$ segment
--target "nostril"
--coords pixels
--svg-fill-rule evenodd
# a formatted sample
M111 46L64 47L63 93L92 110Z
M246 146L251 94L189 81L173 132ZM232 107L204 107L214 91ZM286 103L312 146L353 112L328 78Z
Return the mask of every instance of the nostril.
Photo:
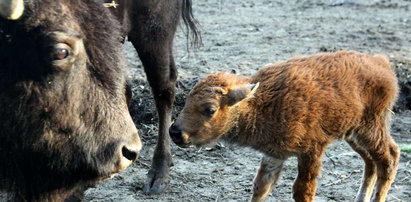
M183 140L182 133L180 128L177 124L173 124L169 129L169 133L173 141L178 144L183 142Z
M126 146L123 146L122 149L122 155L126 158L131 161L133 161L137 159L138 153L139 152L128 149Z
M176 124L172 124L170 128L169 127L169 132L171 135L175 135L181 133L180 127Z

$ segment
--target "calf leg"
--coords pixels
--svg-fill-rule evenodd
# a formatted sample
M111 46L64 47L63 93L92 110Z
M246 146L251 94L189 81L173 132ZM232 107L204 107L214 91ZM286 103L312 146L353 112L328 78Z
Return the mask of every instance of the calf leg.
M307 202L314 201L315 193L316 189L317 177L320 171L321 167L321 159L323 152L324 148L316 148L309 152L310 153L305 153L298 156L298 175L296 180L293 186L293 197L296 202Z
M388 191L395 177L397 171L399 160L399 149L391 137L387 126L390 122L372 122L366 125L369 126L361 129L356 137L356 142L364 148L369 154L372 158L376 166L377 170L377 183L375 191L373 198L373 201L377 201L380 202L385 201Z
M374 186L377 179L376 169L376 165L373 160L369 153L365 150L357 145L354 141L350 140L346 140L353 150L355 151L361 156L365 163L362 183L355 200L357 202L369 202L371 197Z
M271 157L265 156L261 161L260 167L254 180L253 194L252 201L255 202L263 201L267 196L270 192L272 188L276 184L279 179L283 165L283 162L286 160L280 159L276 159Z
M373 158L376 159L377 171L378 178L375 193L373 200L379 202L384 202L388 193L390 187L395 178L398 167L400 152L398 146L393 142L391 138L389 139L384 147L383 145L385 151L378 154L377 153L373 154Z
M159 120L159 132L157 145L155 150L151 167L148 174L148 178L143 192L150 194L156 194L161 192L168 186L169 180L169 171L172 164L172 160L170 148L170 138L168 132L168 128L171 122L171 116L173 104L175 97L175 87L177 75L176 69L172 53L172 47L174 35L178 24L181 7L181 2L176 0L166 1L162 1L142 0L135 4L132 30L129 35L130 40L136 49L142 62L150 85L154 96Z

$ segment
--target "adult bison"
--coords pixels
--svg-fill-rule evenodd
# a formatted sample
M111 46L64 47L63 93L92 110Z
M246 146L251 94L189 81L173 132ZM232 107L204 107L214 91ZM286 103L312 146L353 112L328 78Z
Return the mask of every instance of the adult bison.
M148 193L157 193L167 185L169 167L171 163L168 134L166 128L170 121L170 113L174 97L174 88L176 73L171 50L172 41L180 11L184 11L185 20L192 26L190 4L189 0L159 1L118 1L119 7L106 8L103 0L26 0L0 0L0 163L0 188L14 194L15 200L34 201L61 200L67 197L77 188L107 177L124 169L136 159L141 148L140 140L127 108L127 101L130 95L127 90L126 77L127 70L122 53L122 42L126 35L132 41L143 61L149 82L152 86L160 117L160 131L159 142L154 158L154 164L150 171L147 189Z

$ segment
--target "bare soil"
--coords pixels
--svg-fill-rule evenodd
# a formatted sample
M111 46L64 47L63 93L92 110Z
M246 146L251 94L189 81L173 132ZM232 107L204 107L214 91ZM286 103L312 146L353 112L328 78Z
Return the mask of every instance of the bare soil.
M332 6L332 0L238 0L234 1L212 0L193 0L195 16L201 24L203 46L197 50L188 50L184 29L180 29L175 41L175 56L179 72L178 93L175 114L182 108L185 96L194 84L206 75L218 71L228 71L235 69L240 74L249 75L267 63L283 60L298 55L310 54L322 51L353 50L370 53L384 53L390 56L392 63L401 79L402 93L399 103L396 107L392 128L392 135L398 144L411 144L411 111L409 111L411 100L409 96L411 79L411 0L359 0L340 5ZM126 55L132 70L130 78L134 81L134 96L132 113L145 145L139 161L124 172L102 183L98 187L87 190L84 201L248 201L252 192L252 181L258 167L262 155L250 149L227 145L220 143L210 148L202 149L195 148L183 149L176 147L173 143L174 165L171 171L171 182L166 192L159 195L149 196L144 194L142 190L150 164L157 136L156 113L149 87L145 80L145 76L138 58L132 46L128 42L125 47ZM318 180L316 201L353 201L361 182L363 163L359 155L354 152L343 142L338 142L329 147L324 157L322 173ZM402 153L398 174L388 196L388 201L411 201L411 154ZM285 165L282 178L267 201L292 201L292 185L297 173L297 163L295 158L290 158Z

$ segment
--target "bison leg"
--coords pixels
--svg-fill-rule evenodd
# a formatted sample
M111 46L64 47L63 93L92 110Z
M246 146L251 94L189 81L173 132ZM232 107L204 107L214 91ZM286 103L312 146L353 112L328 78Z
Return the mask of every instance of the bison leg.
M388 139L386 143L384 143L381 149L382 151L371 154L376 161L377 169L377 184L373 201L380 202L384 202L388 193L390 187L395 178L398 167L400 154L399 147L395 144L391 138Z
M355 201L358 202L369 202L371 197L374 186L377 179L376 170L376 166L369 153L365 150L359 146L354 141L350 140L346 140L353 150L355 151L361 156L365 163L363 175L363 178L360 190L359 190Z
M397 172L400 154L398 146L395 143L390 135L389 130L389 123L388 119L386 120L377 120L371 121L363 127L358 131L358 135L354 137L356 141L362 148L368 152L374 162L376 166L377 174L377 179L374 196L372 201L379 201L377 202L385 201L388 191L395 177Z
M320 171L321 167L321 159L323 152L323 148L321 147L319 148L315 148L311 151L309 153L305 153L298 156L298 175L296 180L293 186L293 197L296 202L307 202L314 201L315 193L316 189L317 177Z
M162 192L167 186L169 182L169 169L172 165L172 160L170 148L170 138L168 132L168 128L171 123L171 116L173 104L175 96L176 71L171 50L171 44L165 48L166 50L160 49L161 52L143 53L139 52L140 57L143 62L149 83L150 83L154 97L158 114L159 122L159 132L157 144L154 154L151 169L149 170L148 177L144 190L145 193L150 194L156 194Z
M283 166L283 162L286 160L280 159L276 159L271 157L265 156L261 161L260 167L254 180L253 194L252 201L255 202L264 201L264 200L270 192L273 187L276 184L280 177L282 168Z
M156 194L162 192L168 186L169 180L169 171L172 164L172 158L170 148L170 138L168 132L168 128L171 123L171 117L173 105L175 97L175 87L177 75L176 69L172 53L172 47L174 35L178 24L181 5L180 1L163 1L159 3L156 1L140 1L135 6L133 20L132 18L133 27L129 35L129 39L133 44L136 49L143 64L155 100L159 121L159 132L157 145L154 153L152 165L148 173L148 178L143 191L148 194Z
M156 50L159 52L145 52L139 51L139 56L143 62L148 81L152 89L152 92L154 97L159 119L159 133L151 167L148 174L148 178L144 190L144 192L148 194L156 194L162 192L167 186L169 182L169 169L172 165L172 160L170 148L170 138L168 132L168 128L171 123L171 117L173 104L175 97L176 70L171 51L171 44L169 41L169 44L160 49Z

